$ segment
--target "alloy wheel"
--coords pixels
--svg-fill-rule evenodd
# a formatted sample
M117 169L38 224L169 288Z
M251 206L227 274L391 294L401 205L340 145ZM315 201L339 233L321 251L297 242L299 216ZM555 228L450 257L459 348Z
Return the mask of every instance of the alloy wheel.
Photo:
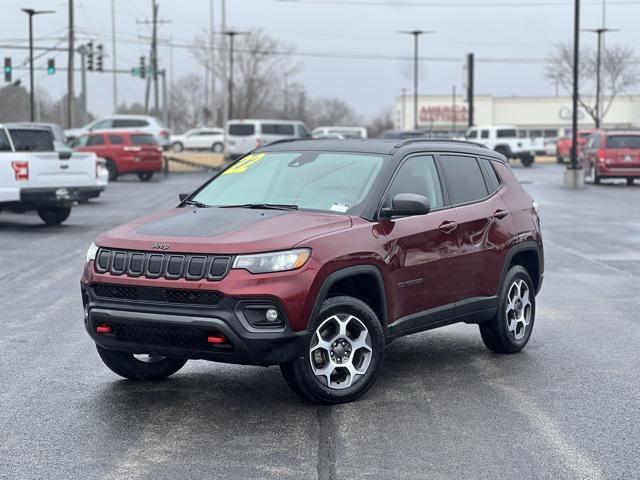
M318 326L313 335L309 352L312 371L322 384L332 389L346 389L358 382L368 370L372 357L372 351L371 338L368 330L362 321L352 315L346 314L337 314L326 319Z
M518 279L513 282L508 291L506 302L505 313L509 332L516 340L520 340L525 336L527 328L530 324L532 308L530 297L530 292L529 287L524 280Z

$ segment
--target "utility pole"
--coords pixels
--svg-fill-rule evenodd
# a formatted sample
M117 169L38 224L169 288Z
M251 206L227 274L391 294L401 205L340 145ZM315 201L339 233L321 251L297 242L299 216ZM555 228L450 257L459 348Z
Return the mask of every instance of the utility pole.
M34 94L35 92L34 79L33 56L33 16L41 14L50 14L56 12L52 10L38 10L23 8L22 11L28 15L29 45L29 59L30 81L30 121L35 122L35 98Z
M602 115L601 86L602 77L601 73L602 53L604 41L604 34L608 32L615 32L620 30L602 27L595 29L585 29L582 31L596 33L597 37L596 69L596 86L595 125L596 129L601 127Z
M162 69L159 73L162 77L162 97L163 113L162 118L163 116L163 121L167 126L169 121L168 116L167 92L166 73L166 69Z
M111 19L112 41L112 59L113 79L112 77L113 85L113 113L117 113L118 103L117 78L117 72L116 74L117 66L116 41L116 28L115 5L115 0L111 0Z
M455 135L456 131L456 88L455 83L452 87L452 134Z
M474 124L474 58L474 54L470 52L467 56L467 91L468 113L468 128L471 128Z
M224 31L223 34L229 38L229 70L228 93L228 113L229 119L233 119L233 82L234 64L233 66L234 58L234 40L237 35L248 35L250 32L230 31Z
M573 86L572 109L572 131L571 160L570 169L575 171L578 167L577 162L578 122L579 77L579 44L580 22L580 0L575 0L574 13L574 38L573 61Z
M228 76L227 67L227 60L226 56L227 54L226 35L223 35L222 40L222 94L223 98L222 105L222 112L223 116L222 121L222 127L226 129L226 125L229 119L228 104L228 91L227 74ZM226 32L226 0L221 0L221 31Z
M216 86L214 45L214 0L210 0L209 11L209 52L208 59L210 79L210 108L213 127L218 125L218 120L216 104Z
M86 125L88 122L87 94L86 73L86 57L88 50L86 45L82 45L78 48L78 52L81 56L81 105L82 119L81 121L82 125Z
M404 130L407 128L405 127L406 121L406 88L401 88L401 113L402 111L401 118L402 118L401 123L401 129Z
M158 18L158 5L156 0L151 0L152 8L152 20L135 21L137 24L152 25L152 32L150 54L150 66L152 70L152 75L147 77L147 83L145 93L145 113L149 113L149 103L150 85L152 78L154 85L154 98L155 110L154 114L158 115L160 110L159 105L158 72L157 49L157 32L158 24L163 24L170 23L170 21L160 20Z
M427 34L432 34L436 31L415 30L410 31L403 31L397 32L403 34L408 34L413 35L414 39L414 106L414 129L417 130L418 128L418 40L420 35Z
M67 128L73 128L74 124L74 57L75 53L74 40L74 0L69 0L69 6L68 15L69 19L68 34L68 61L67 84Z
M289 118L288 112L289 108L289 88L288 75L286 72L284 75L284 118L287 119Z

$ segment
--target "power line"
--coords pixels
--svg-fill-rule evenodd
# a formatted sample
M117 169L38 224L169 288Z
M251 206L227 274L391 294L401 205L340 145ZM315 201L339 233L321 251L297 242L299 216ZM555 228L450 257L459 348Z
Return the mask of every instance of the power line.
M369 6L396 7L435 7L439 8L450 7L456 8L465 7L493 7L517 8L520 7L570 7L574 4L570 1L516 2L497 1L493 2L432 2L402 1L391 3L389 1L361 0L275 0L283 3L298 4L329 5L338 5ZM607 3L610 5L640 5L640 1L636 0L614 0ZM583 5L601 6L601 2L597 1L584 2Z

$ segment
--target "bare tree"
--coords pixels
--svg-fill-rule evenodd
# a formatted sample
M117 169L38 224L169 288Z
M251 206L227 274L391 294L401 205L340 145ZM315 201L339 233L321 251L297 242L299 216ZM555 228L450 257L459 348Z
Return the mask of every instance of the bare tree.
M291 55L294 51L292 47L256 28L248 35L243 35L235 37L234 56L234 110L236 117L247 118L254 116L262 116L268 113L282 110L284 90L283 85L283 79L299 71L301 65L294 61ZM207 34L200 34L195 38L191 52L201 65L206 66L209 60ZM219 82L227 81L223 78L223 56L216 54L214 64L214 73ZM217 52L222 51L223 40L219 39L215 47Z
M203 87L203 78L196 74L189 74L179 78L171 86L170 93L170 123L173 131L180 132L199 126L204 119L202 91Z
M352 126L360 124L362 120L348 104L340 99L332 98L321 98L316 100L312 100L309 105L304 119L307 124L312 127L325 126Z
M640 85L638 58L634 49L630 46L617 46L606 47L602 52L601 75L601 99L602 103L601 112L602 120L610 108L614 99L624 93L629 93ZM550 82L561 87L568 92L572 92L573 82L573 48L570 44L556 43L553 51L547 60L545 68L545 75ZM595 122L597 117L595 93L596 75L596 50L589 48L583 48L581 52L579 74L579 88L580 92L579 103Z
M380 136L385 130L389 130L394 128L393 116L393 111L391 107L386 107L381 109L379 113L372 117L367 126L369 138L376 138Z

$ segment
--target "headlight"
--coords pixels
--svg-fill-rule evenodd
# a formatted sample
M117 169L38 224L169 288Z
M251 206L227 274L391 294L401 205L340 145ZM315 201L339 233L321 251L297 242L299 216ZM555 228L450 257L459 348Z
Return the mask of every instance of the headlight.
M261 254L243 255L237 256L232 267L235 269L245 269L252 273L260 273L275 272L299 269L304 265L310 256L311 252L309 249L296 249L294 250L267 253Z
M93 243L91 243L91 244L87 251L86 256L86 262L93 261L91 260L95 261L98 250L99 247Z

